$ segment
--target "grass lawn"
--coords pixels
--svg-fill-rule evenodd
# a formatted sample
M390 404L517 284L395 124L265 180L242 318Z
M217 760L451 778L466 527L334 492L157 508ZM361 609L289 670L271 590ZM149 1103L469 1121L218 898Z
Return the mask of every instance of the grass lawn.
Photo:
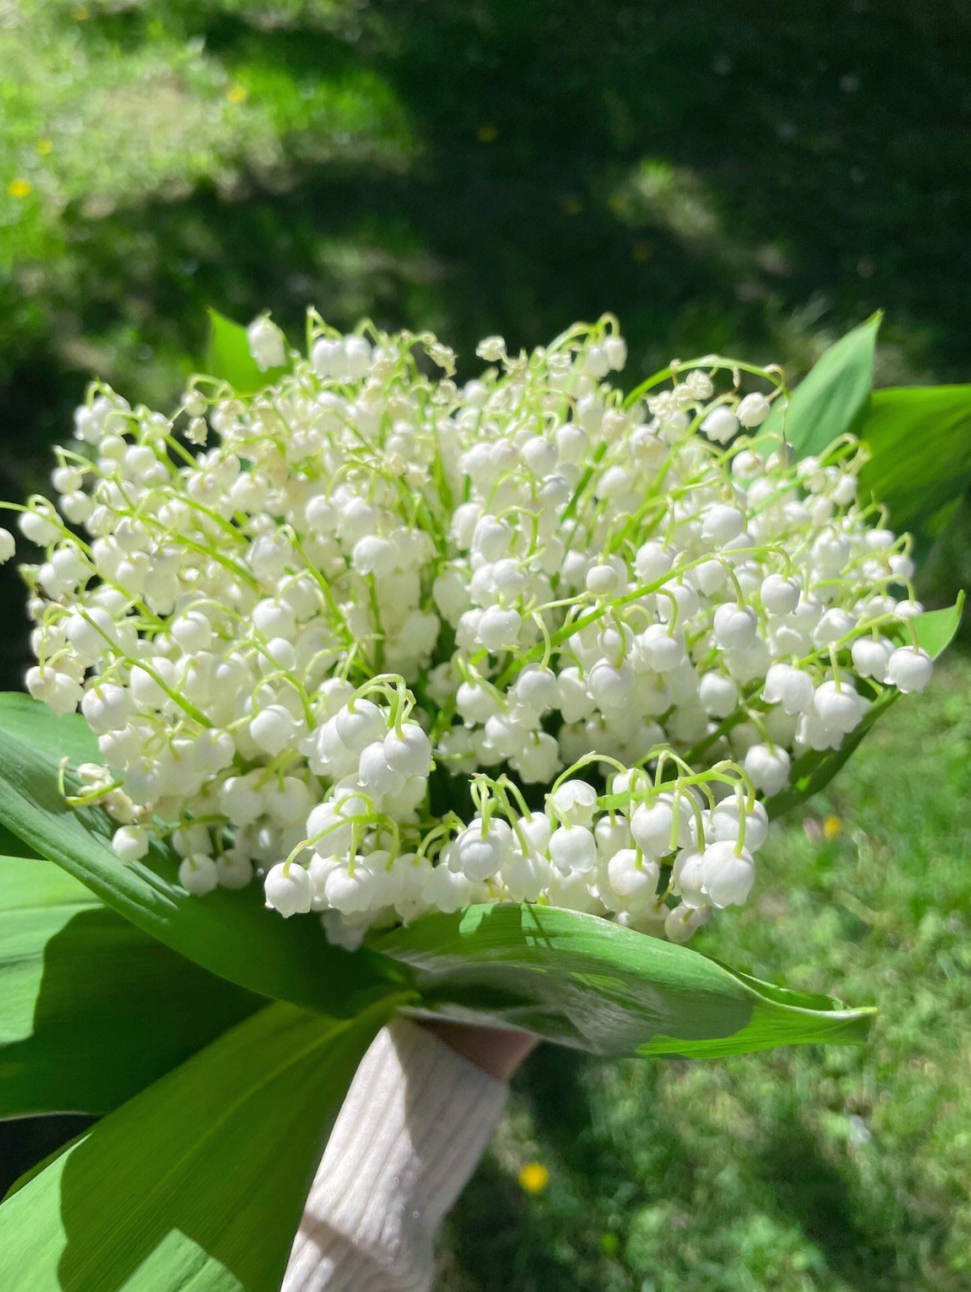
M957 658L941 666L929 692L900 702L823 797L776 834L761 854L761 879L750 907L721 917L693 945L759 976L805 990L829 990L852 1003L877 1002L880 1012L867 1047L778 1051L714 1063L598 1061L550 1047L535 1054L517 1080L510 1115L452 1217L442 1258L441 1292L864 1292L957 1292L971 1287L971 663ZM533 1161L548 1168L549 1184L531 1195L517 1182L521 1167Z

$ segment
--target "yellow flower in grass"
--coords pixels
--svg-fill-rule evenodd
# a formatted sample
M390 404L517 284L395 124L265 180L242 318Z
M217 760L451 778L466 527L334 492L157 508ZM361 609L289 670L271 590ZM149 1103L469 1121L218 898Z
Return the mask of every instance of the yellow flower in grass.
M7 191L10 196L16 199L22 199L27 197L33 191L33 187L30 182L22 178L15 178L7 185Z
M527 1193L538 1194L545 1190L549 1182L549 1171L542 1163L532 1162L524 1165L519 1172L518 1179L520 1185Z
M843 832L843 826L840 818L834 815L829 815L824 818L822 830L824 838L830 841L834 840L840 837Z

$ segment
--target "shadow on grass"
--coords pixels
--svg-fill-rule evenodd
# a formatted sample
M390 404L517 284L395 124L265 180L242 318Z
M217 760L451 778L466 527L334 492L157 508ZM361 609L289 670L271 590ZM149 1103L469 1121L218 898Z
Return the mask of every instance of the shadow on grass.
M755 1164L760 1178L774 1190L777 1208L824 1253L829 1268L848 1284L865 1292L906 1292L913 1287L913 1271L901 1271L901 1254L888 1242L880 1216L867 1216L841 1172L821 1154L813 1137L803 1128L794 1123L778 1134Z

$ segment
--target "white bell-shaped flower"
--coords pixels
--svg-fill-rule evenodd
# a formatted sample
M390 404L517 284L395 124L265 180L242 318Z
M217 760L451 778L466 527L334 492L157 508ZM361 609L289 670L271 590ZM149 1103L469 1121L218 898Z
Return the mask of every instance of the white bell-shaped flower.
M771 747L765 744L755 744L747 751L743 763L746 772L750 777L756 789L768 796L776 794L786 787L789 781L790 759L786 751L778 747Z
M274 367L281 367L285 362L285 339L280 329L264 315L252 322L246 330L252 356L261 371L266 371Z
M871 678L880 683L887 681L887 671L889 662L894 649L892 643L880 637L861 637L852 644L851 653L854 667L861 677Z
M705 837L708 842L723 841L737 842L741 836L740 821L744 818L744 843L750 852L755 853L764 845L768 832L769 820L764 806L755 800L749 808L740 802L736 795L719 802L710 814L705 830Z
M404 723L401 728L400 733L396 730L390 731L384 739L383 744L385 759L391 768L405 777L428 777L432 764L432 745L422 728L417 723Z
M553 865L562 875L587 874L595 869L598 861L596 841L592 832L582 825L560 826L551 834L548 849Z
M754 860L749 850L727 841L717 841L707 846L701 856L698 870L703 889L711 905L719 909L727 906L744 904L751 890L755 875Z
M762 691L763 699L769 704L779 704L786 714L794 716L807 711L813 704L815 689L811 675L791 665L780 663L771 665L765 674L765 681Z
M727 406L721 406L716 408L705 417L701 424L702 431L714 442L718 444L727 444L738 432L740 428L739 420Z
M213 890L219 882L219 870L216 862L210 855L197 853L183 859L178 868L178 880L186 890L193 895L200 896Z
M454 840L450 850L448 865L453 872L463 874L470 881L477 882L491 878L497 874L511 854L513 843L512 830L506 822L494 818L485 823L476 818L469 827Z
M814 709L827 731L846 734L854 730L862 720L865 710L865 703L857 693L848 679L844 678L841 682L831 681L824 682L817 688L814 699Z
M664 793L651 800L636 807L630 819L630 832L637 846L649 860L657 860L689 842L693 827L693 812L686 798Z
M753 392L743 397L735 413L740 424L748 430L759 426L766 420L771 410L771 406L763 395L757 392Z
M760 586L760 598L766 611L775 615L786 615L792 613L798 604L801 591L800 581L794 576L786 576L773 572L763 579Z
M931 658L925 651L914 647L901 647L891 654L887 663L885 680L903 693L918 692L924 689L930 681L933 669Z
M150 841L147 830L143 827L135 825L129 825L117 829L112 838L112 849L117 857L125 863L131 863L145 857L149 851Z
M625 848L616 852L608 862L607 871L610 887L627 907L642 906L653 900L656 893L660 872L657 863L648 860L636 850Z
M307 913L311 908L313 893L309 873L295 862L274 864L263 881L267 907L274 909L286 918L298 913Z

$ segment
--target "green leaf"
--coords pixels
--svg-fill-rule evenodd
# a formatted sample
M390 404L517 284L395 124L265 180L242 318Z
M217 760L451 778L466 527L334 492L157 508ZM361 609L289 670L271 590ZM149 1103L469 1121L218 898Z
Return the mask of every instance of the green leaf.
M102 1120L39 1173L16 1188L0 1208L0 1238L5 1290L20 1292L220 1292L278 1292L288 1253L325 1140L359 1060L397 1002L389 999L349 1022L337 1022L278 1003L263 1009Z
M229 384L237 394L245 396L256 394L278 380L293 369L290 363L264 371L259 368L252 356L246 328L229 320L212 308L207 311L210 323L210 335L205 359L206 373Z
M784 437L798 459L822 452L839 436L852 429L865 408L871 391L876 337L882 315L878 312L829 348L793 392L786 410L776 406L760 430L759 439Z
M971 385L883 389L873 392L858 431L872 455L860 474L861 487L888 508L895 531L911 530L926 537L938 512L966 492L971 481Z
M0 856L0 1119L46 1112L104 1113L119 1105L266 1002L196 967L106 908L85 886L49 861Z
M48 753L52 761L66 758L75 766L85 762L103 762L96 737L80 713L58 716L47 706L22 693L8 692L0 694L3 730L22 741Z
M607 1055L681 1055L691 1057L716 1057L790 1044L863 1040L873 1013L872 1009L847 1010L836 1001L785 991L735 973L693 950L643 935L595 916L545 906L475 906L456 915L433 914L371 940L374 947L408 966L423 1000L422 1013L459 1020L527 1029L559 1043Z
M0 826L0 857L38 858L37 851L9 831L6 827Z
M20 696L0 695L0 823L74 876L107 904L150 936L217 975L264 996L284 1000L337 1017L350 1017L400 986L400 975L393 965L366 951L352 954L328 944L316 919L282 920L267 914L256 884L243 891L216 890L203 897L192 896L177 882L178 858L170 848L155 843L145 861L123 865L109 846L115 826L101 808L73 809L64 802L58 783L59 748L54 744L44 706ZM69 754L83 744L74 724L70 726Z
M953 607L923 613L912 620L918 645L928 653L932 659L937 659L952 641L960 625L966 595L961 591Z

